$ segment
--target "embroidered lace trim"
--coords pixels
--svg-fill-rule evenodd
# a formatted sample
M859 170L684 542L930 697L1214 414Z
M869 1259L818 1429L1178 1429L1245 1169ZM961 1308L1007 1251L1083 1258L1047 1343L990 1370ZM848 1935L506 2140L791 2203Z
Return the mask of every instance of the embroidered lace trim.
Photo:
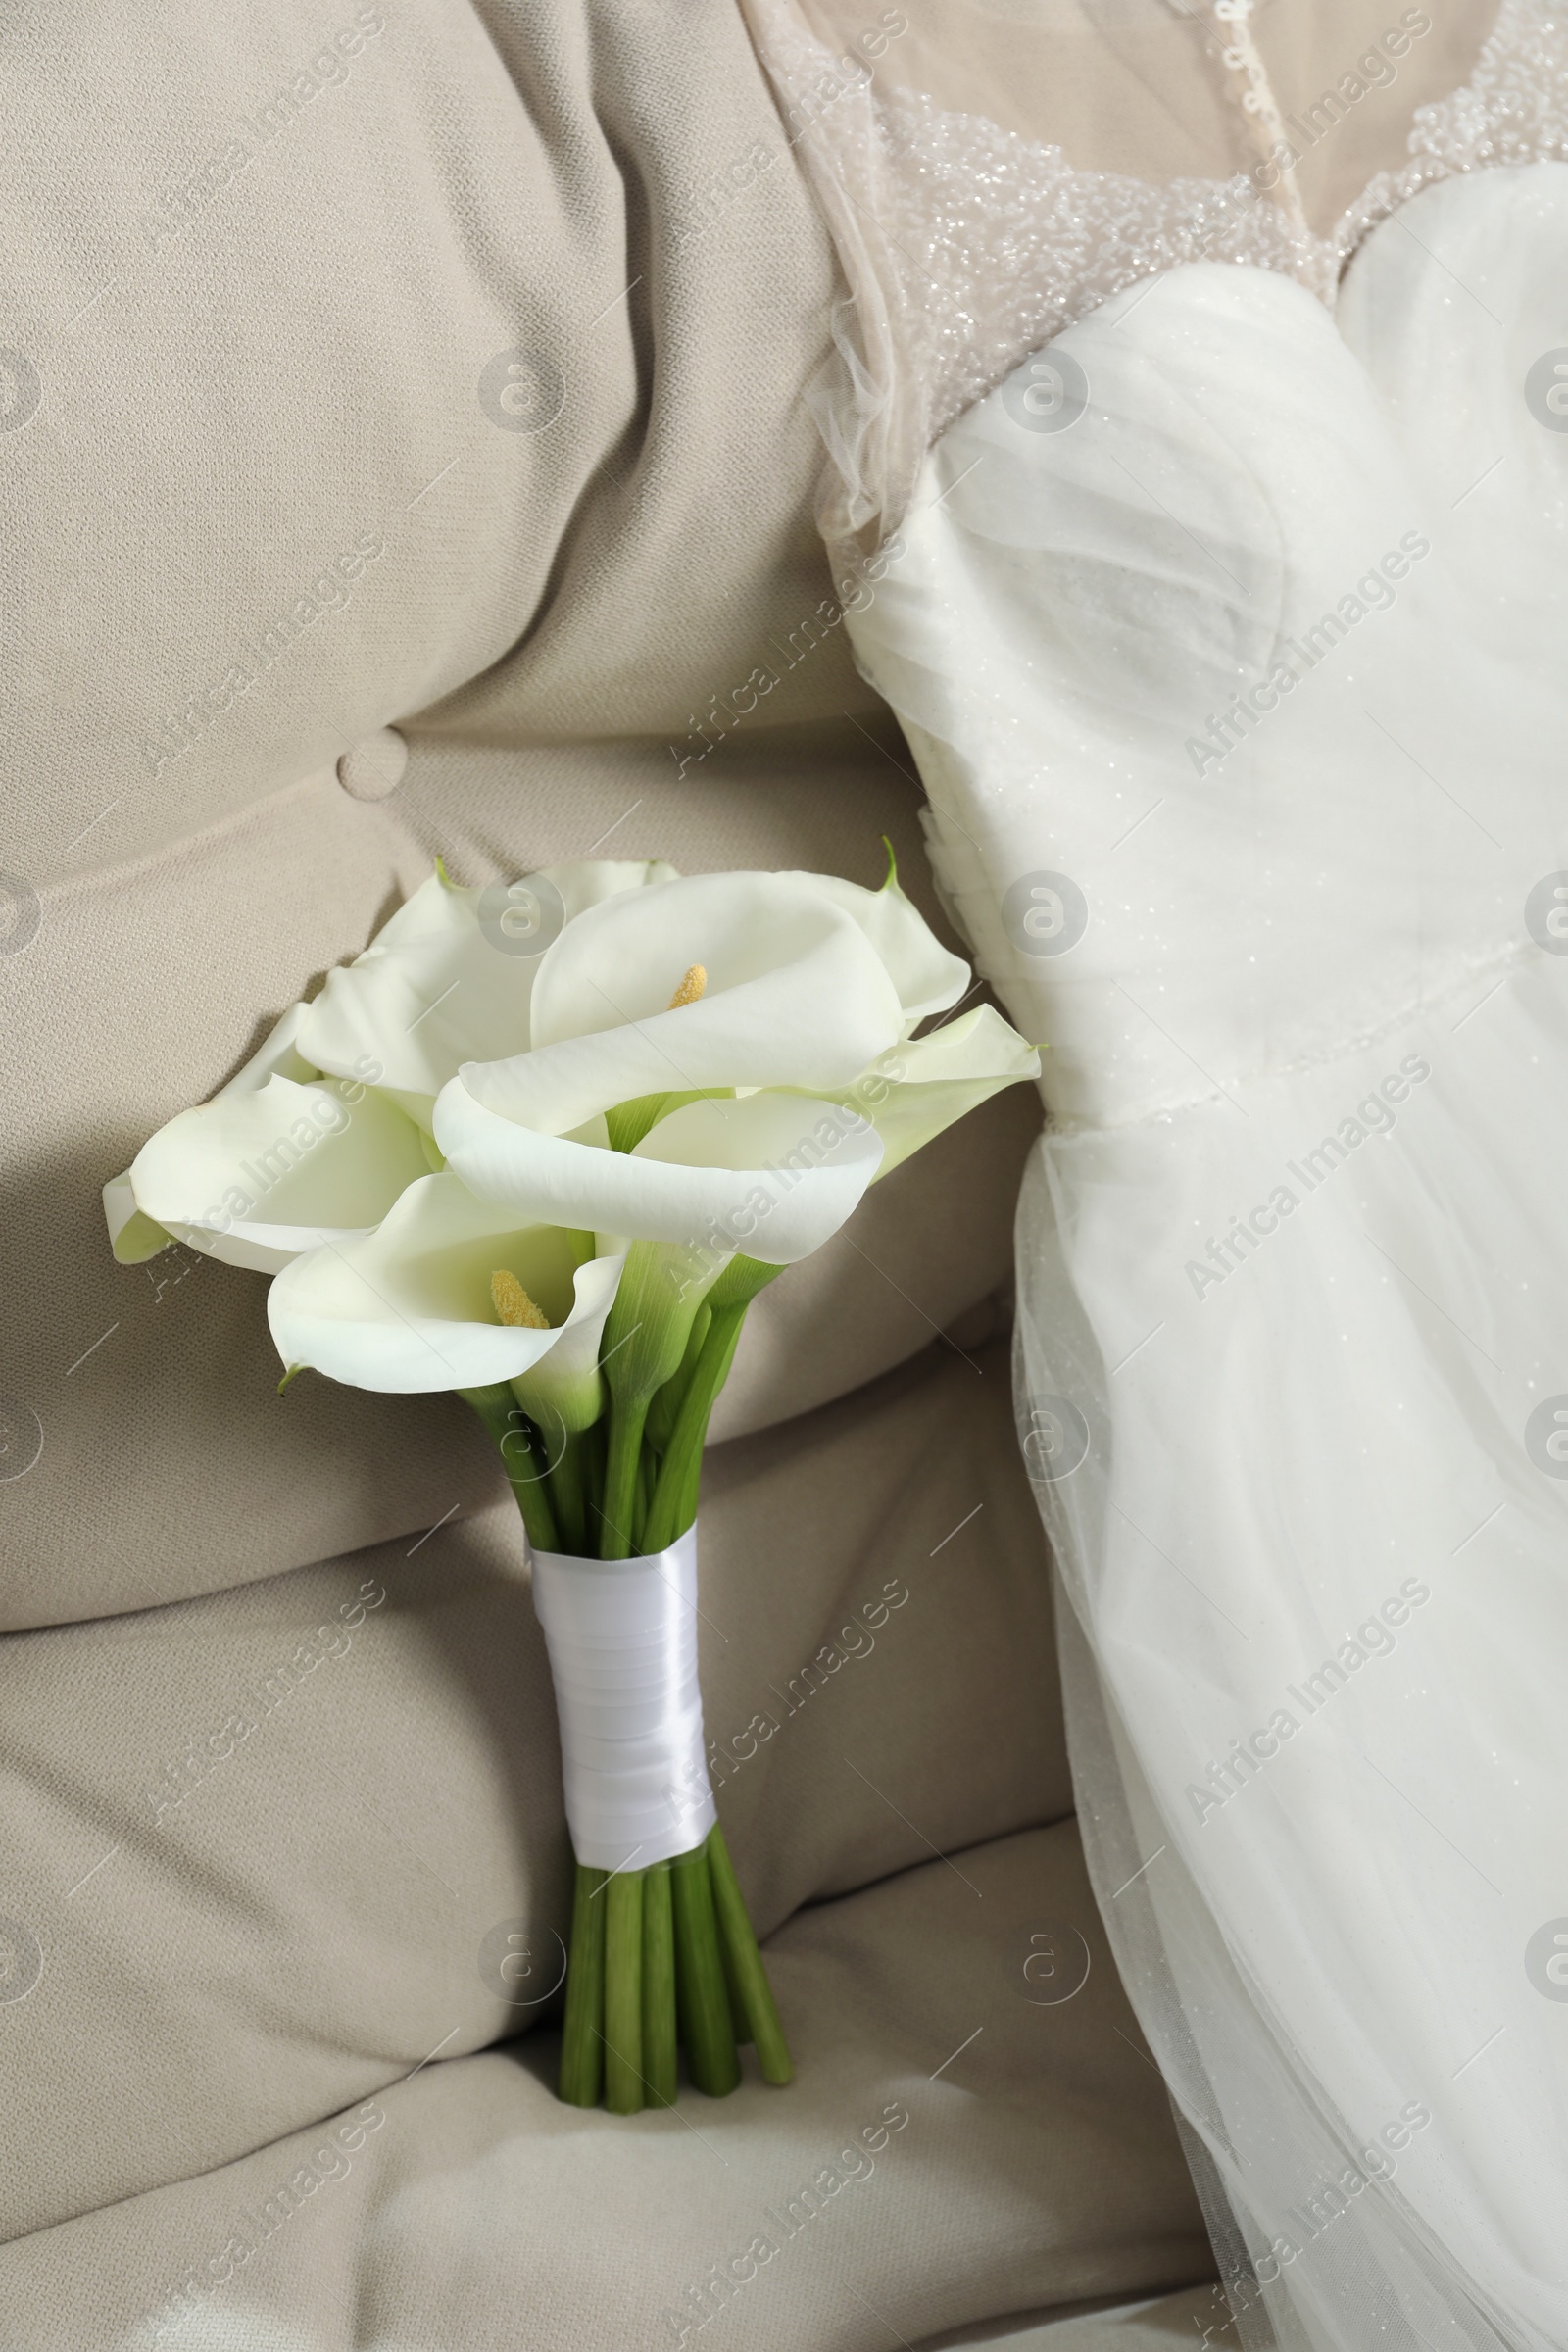
M1378 174L1326 237L1310 231L1297 207L1269 201L1247 175L1148 184L1127 175L1074 170L1060 147L1030 141L977 115L945 111L932 100L845 78L785 0L746 0L755 33L838 245L853 299L834 318L837 356L813 389L812 404L832 460L818 516L839 575L904 513L924 452L953 418L994 387L1031 352L1133 282L1200 259L1252 265L1291 274L1330 305L1345 266L1370 227L1437 179L1475 170L1568 158L1568 24L1546 0L1504 0L1470 79L1446 98L1416 111L1403 166Z

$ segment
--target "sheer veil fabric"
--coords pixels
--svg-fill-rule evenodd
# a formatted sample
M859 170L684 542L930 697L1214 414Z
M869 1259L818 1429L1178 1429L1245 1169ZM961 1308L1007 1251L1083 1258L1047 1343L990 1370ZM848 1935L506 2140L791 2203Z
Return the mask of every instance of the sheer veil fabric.
M1558 291L1568 237L1568 38L1537 0L1507 0L1495 23L1411 30L1392 84L1373 72L1386 14L1315 12L1310 55L1270 15L1184 25L1155 9L956 8L936 36L752 0L753 24L838 236L850 293L818 409L830 457L821 513L860 666L898 711L929 791L932 859L949 904L1017 1025L1048 1044L1050 1125L1019 1206L1019 1435L1059 1563L1070 1735L1085 1844L1116 1954L1179 2113L1245 2345L1303 2352L1557 2352L1568 2339L1568 1734L1560 1695L1568 1676L1568 1282L1560 1171L1568 1159L1568 822L1558 778L1568 709L1558 615L1568 553L1567 351ZM1258 180L1271 101L1298 153L1289 174ZM1332 88L1342 104L1316 141L1311 109Z

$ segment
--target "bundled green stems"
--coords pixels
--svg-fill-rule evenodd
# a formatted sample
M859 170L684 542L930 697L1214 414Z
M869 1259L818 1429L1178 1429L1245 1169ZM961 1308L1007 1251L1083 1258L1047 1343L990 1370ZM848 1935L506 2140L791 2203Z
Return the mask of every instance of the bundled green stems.
M559 2090L563 2101L625 2114L674 2103L678 2083L677 2044L684 2046L691 2082L709 2096L726 2096L740 2082L738 2045L754 2043L763 2080L779 2086L792 2081L793 2068L762 1962L719 1827L697 1849L642 1870L610 1873L577 1866Z
M712 1406L728 1373L750 1299L781 1270L739 1255L722 1262L699 1249L635 1243L620 1281L601 1345L603 1415L578 1428L520 1382L463 1393L496 1439L532 1545L539 1550L614 1560L660 1553L695 1523L704 1443ZM559 2091L564 2102L626 2114L674 2102L679 2047L684 2047L690 2081L708 2095L724 2096L741 2081L737 2045L753 2043L764 2081L788 2083L793 2069L760 1951L719 1827L696 1849L641 1869L576 1869Z

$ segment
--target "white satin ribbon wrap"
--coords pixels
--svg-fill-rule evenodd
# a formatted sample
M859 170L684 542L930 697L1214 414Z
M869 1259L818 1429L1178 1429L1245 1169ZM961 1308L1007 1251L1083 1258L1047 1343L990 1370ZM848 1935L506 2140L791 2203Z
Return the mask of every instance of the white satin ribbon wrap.
M541 1551L532 1552L534 1608L546 1638L560 1718L566 1813L576 1859L584 1865L607 1870L639 1869L700 1845L717 1819L707 1768L698 1672L696 1526L659 1555L605 1562Z

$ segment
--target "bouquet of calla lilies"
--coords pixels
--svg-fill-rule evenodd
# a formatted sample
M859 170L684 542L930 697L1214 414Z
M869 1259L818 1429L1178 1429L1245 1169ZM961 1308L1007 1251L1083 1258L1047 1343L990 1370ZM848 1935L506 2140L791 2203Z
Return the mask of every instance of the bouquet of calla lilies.
M1038 1074L1038 1056L988 1004L915 1034L964 997L971 979L900 890L891 856L880 891L803 871L680 876L661 861L562 863L510 885L460 888L439 865L361 956L284 1015L259 1052L211 1102L173 1117L104 1191L115 1255L134 1263L176 1242L272 1277L268 1316L288 1383L303 1369L381 1394L452 1391L476 1411L495 1441L523 1519L560 1712L567 1816L577 1864L559 2085L564 2100L627 2113L676 2099L681 2047L696 2087L720 2096L740 2082L737 2045L752 2041L766 2082L790 2080L790 2055L710 1791L696 1672L696 1525L703 1442L753 1297L844 1225L870 1184L1001 1087Z

